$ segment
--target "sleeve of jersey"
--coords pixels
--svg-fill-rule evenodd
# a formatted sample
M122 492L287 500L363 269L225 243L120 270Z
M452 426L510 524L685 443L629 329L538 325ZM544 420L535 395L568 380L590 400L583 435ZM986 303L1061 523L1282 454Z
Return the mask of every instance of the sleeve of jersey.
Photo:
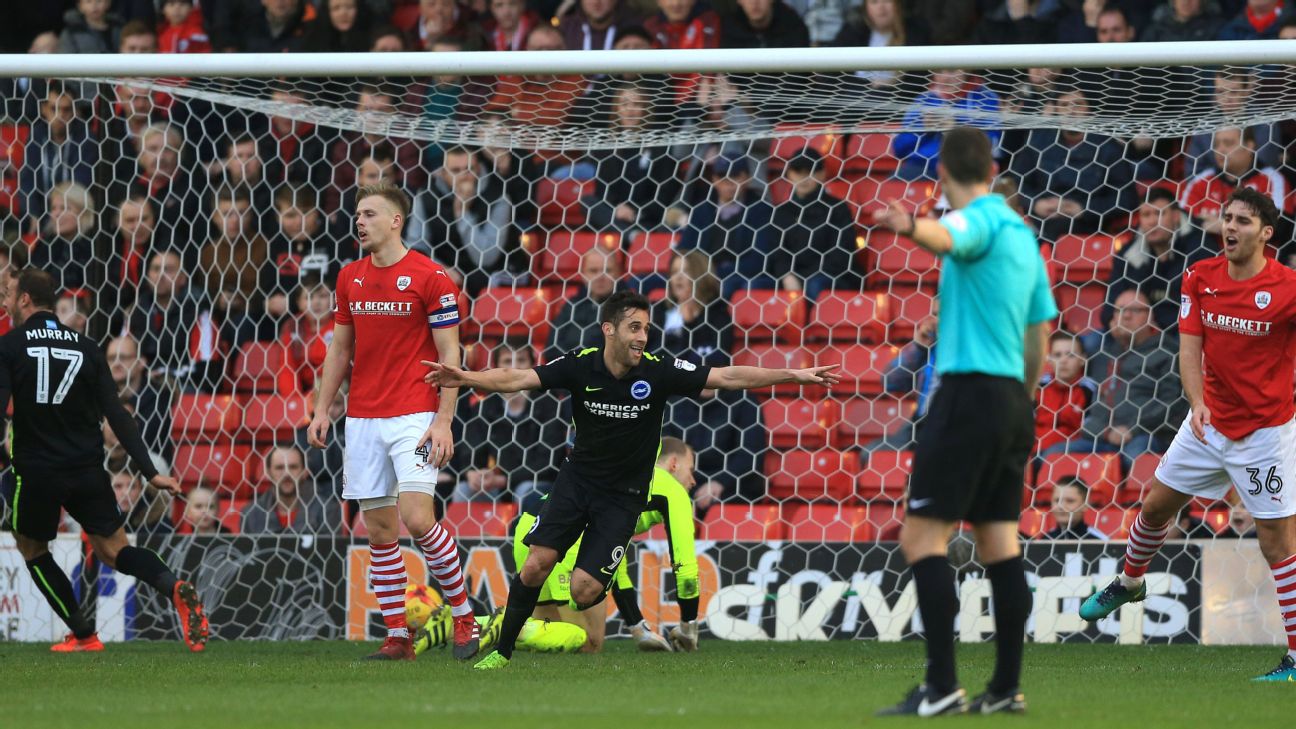
M433 275L425 305L428 315L428 323L431 328L438 329L456 326L460 323L460 315L458 307L458 291L448 277L438 271L438 275Z
M341 325L351 326L353 322L349 304L349 282L344 274L338 276L334 297L335 302L334 315L334 323Z
M1200 318L1200 314L1197 310L1197 304L1196 282L1199 277L1192 268L1188 268L1183 275L1180 296L1179 325L1180 334L1201 336L1203 332Z
M985 254L989 247L990 237L982 216L962 210L956 210L942 217L939 222L951 236L952 244L950 255L957 260L974 260Z
M663 361L660 365L663 371L662 377L665 394L697 397L705 388L707 379L712 368L705 365L698 365L683 359L675 359L670 363Z
M1036 282L1032 292L1028 319L1028 323L1035 324L1055 320L1059 314L1053 295L1046 266L1042 257L1036 257Z
M533 368L540 381L540 390L564 389L571 391L577 375L576 370L576 357L575 353L570 353Z
M150 453L141 436L139 428L134 418L121 403L116 384L112 378L110 369L102 353L97 353L94 357L94 364L98 372L98 393L99 405L114 434L125 449L136 467L147 481L158 475Z

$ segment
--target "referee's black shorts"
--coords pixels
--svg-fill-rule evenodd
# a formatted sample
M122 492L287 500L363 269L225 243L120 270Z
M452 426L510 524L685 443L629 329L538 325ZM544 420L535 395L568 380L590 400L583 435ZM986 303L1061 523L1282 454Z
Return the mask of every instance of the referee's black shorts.
M90 535L109 537L126 523L127 516L119 507L108 475L103 467L93 467L62 469L40 469L27 467L15 473L15 488L11 503L11 528L17 533L38 541L48 542L56 538L63 508Z
M1020 520L1024 484L1024 469L1034 443L1033 405L1021 380L978 374L957 374L944 376L918 429L906 513L948 521L964 520L974 523Z
M647 505L647 494L635 494L590 486L578 478L574 478L564 470L560 471L550 495L523 541L528 547L543 546L557 550L560 561L579 538L581 543L574 566L601 581L605 588L610 584L632 538L639 517Z

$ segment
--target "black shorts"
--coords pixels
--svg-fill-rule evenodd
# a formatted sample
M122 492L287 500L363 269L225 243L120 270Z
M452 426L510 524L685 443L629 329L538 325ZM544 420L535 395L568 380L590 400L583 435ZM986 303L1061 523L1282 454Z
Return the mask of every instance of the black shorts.
M89 534L106 537L111 535L126 524L127 515L120 510L107 473L102 467L61 470L25 468L15 474L15 486L12 502L11 526L15 532L34 540L46 542L56 538L63 508Z
M986 375L949 375L942 378L927 413L918 428L908 495L907 513L949 521L966 520L973 523L1020 520L1025 466L1034 443L1033 406L1021 381Z
M634 537L636 522L646 506L647 495L625 493L592 487L560 471L549 498L545 501L536 521L522 541L529 547L542 546L556 549L560 560L579 538L581 544L574 566L601 581L606 589L610 583L630 541Z

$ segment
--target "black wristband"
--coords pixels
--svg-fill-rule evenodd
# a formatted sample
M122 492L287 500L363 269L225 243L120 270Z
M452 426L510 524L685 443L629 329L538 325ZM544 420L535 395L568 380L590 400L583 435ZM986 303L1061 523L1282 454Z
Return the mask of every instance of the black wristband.
M910 221L910 225L906 231L897 231L898 234L903 237L912 238L913 235L916 229L916 218L911 217Z

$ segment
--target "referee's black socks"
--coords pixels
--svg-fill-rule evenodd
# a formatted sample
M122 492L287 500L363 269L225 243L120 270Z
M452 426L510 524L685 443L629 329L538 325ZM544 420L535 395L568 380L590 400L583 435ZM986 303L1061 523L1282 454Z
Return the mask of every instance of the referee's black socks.
M928 660L925 683L941 695L951 693L958 685L955 667L954 623L959 608L953 568L945 554L923 558L911 565L926 639Z
M140 547L126 546L121 549L117 555L115 567L117 571L142 581L160 591L167 599L171 599L178 579L155 552Z
M1032 594L1026 580L1022 558L1018 556L986 566L986 575L991 584L994 606L994 616L996 631L996 662L993 676L988 686L991 691L1002 694L1019 688L1024 638L1024 629L1032 608Z
M76 638L81 639L87 638L95 632L93 627L84 616L76 599L71 582L50 553L47 552L34 560L27 561L26 566L39 590L55 612L65 623Z
M526 621L533 613L543 585L530 587L523 583L519 574L513 578L510 588L499 639L495 650L506 658L511 658L517 638Z

